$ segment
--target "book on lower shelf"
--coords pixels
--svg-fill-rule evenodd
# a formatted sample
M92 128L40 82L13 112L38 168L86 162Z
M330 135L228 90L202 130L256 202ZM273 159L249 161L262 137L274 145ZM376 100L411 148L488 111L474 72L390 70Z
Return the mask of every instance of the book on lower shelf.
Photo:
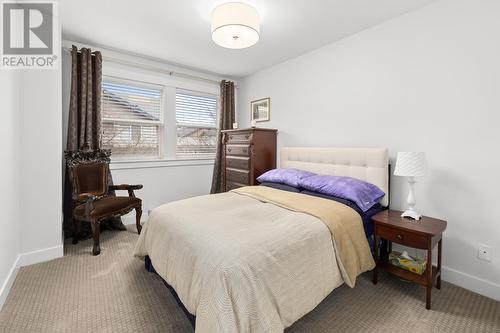
M421 275L425 272L427 261L426 259L416 258L410 257L411 259L406 258L401 256L401 252L393 251L389 255L389 263L395 266L409 271L416 274Z

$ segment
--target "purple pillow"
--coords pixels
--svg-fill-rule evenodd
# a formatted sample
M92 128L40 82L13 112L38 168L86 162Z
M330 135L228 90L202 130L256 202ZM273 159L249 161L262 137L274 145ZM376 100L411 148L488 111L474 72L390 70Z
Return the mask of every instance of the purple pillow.
M364 212L368 211L373 206L377 204L384 197L385 193L376 186L358 179L347 177L323 175L315 175L303 179L302 178L298 185L306 190L350 200L356 203L359 208Z
M279 183L284 184L295 187L299 187L299 183L301 180L315 175L314 173L296 169L280 168L274 169L266 172L256 179L261 183L267 182L270 183Z

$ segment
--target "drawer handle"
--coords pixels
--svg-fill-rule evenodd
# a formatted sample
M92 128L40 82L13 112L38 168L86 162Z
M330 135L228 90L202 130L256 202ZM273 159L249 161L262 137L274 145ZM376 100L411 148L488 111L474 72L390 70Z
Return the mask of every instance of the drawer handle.
M229 139L231 140L235 137L232 136L230 136Z
M230 148L228 148L228 152L231 152L232 149Z
M241 176L241 180L244 181L246 181L246 176Z
M249 135L245 135L245 139L249 140L247 139L249 139Z
M403 239L403 235L399 234L398 233L396 237L400 240L402 240Z
M242 149L243 153L247 153L247 149L243 149L243 151Z

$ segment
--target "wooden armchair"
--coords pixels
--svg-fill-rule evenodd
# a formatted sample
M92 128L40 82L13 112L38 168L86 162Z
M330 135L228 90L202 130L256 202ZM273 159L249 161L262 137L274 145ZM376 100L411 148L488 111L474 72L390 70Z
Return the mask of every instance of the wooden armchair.
M77 244L79 239L80 229L80 221L86 221L91 223L92 234L93 238L93 254L97 256L100 252L100 245L99 241L100 231L100 223L111 218L121 216L128 213L135 208L136 212L136 224L138 233L141 233L141 227L140 220L142 212L142 203L141 199L135 197L134 190L142 189L143 185L130 185L126 184L118 185L110 185L111 180L109 168L110 156L110 150L79 150L65 152L69 175L73 188L73 202L74 200L73 216L75 231L73 237L73 244ZM129 197L111 195L114 190L128 190Z

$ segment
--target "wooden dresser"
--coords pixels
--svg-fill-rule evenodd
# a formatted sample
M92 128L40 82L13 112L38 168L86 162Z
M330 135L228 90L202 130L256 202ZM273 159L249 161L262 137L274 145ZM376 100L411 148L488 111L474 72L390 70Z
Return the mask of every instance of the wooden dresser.
M256 178L267 171L276 168L277 133L277 129L255 128L244 129L224 130L222 140L224 146L223 185L224 191L228 191L239 187L259 184Z

